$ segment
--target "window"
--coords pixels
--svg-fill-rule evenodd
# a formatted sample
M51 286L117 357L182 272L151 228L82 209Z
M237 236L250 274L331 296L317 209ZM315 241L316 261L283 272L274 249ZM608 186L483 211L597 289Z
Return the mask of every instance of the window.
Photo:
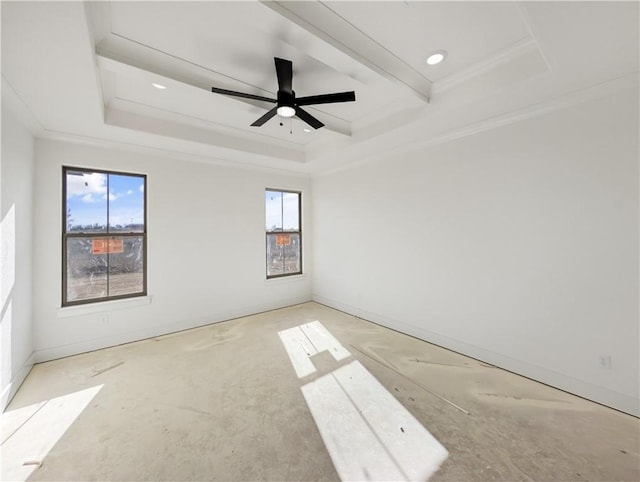
M265 194L266 230L266 270L267 278L271 278L298 274L302 274L301 241L301 192L296 192L268 189Z
M146 176L142 175L63 167L63 180L62 305L66 306L107 300L146 295Z

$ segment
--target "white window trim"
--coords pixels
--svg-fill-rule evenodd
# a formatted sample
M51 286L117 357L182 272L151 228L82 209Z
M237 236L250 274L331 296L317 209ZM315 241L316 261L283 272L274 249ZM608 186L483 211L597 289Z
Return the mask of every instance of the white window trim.
M57 318L63 318L79 316L96 313L130 308L152 304L151 303L154 296L148 295L147 296L143 296L121 299L104 301L92 303L69 306L61 307L57 309Z

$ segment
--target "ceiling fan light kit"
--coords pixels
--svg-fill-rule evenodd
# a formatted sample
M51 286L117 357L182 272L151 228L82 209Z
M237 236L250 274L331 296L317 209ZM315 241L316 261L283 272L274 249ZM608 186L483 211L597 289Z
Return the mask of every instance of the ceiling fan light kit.
M281 116L282 117L287 117L285 118L293 117L295 114L295 108L288 106L282 106L277 108L277 114Z
M351 91L296 98L295 93L292 88L292 61L275 57L274 59L278 83L277 100L261 96L212 87L212 92L232 96L267 102L276 103L276 106L250 125L255 126L261 126L277 114L282 117L289 118L296 116L316 130L325 125L316 118L301 108L301 106L308 105L348 102L355 101L355 92Z

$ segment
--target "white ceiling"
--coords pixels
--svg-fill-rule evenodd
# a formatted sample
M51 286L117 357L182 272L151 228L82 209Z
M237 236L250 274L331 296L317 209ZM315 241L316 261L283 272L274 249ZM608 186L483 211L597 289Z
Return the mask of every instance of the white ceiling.
M365 159L473 132L575 99L638 81L638 2L122 2L6 2L2 2L2 79L24 103L39 125L38 136L99 143L114 142L132 148L187 158L316 174ZM210 93L213 86L274 98L277 88L273 59L276 55L294 61L293 86L297 96L355 90L357 102L311 106L307 110L326 124L325 128L305 133L303 121L274 118L258 129L249 125L274 105ZM428 66L425 61L429 52L446 49L448 56L440 66ZM167 86L164 91L152 87L152 81Z

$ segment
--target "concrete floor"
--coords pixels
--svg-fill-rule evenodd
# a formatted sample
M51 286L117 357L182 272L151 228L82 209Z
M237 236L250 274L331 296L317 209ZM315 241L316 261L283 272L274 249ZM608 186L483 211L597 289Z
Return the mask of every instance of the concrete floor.
M365 368L449 451L449 456L431 480L532 480L585 481L640 480L640 422L635 418L315 303L301 305L36 365L3 415L2 479L59 480L335 480L340 479L301 392L301 386L277 332L318 319ZM320 373L327 373L339 365L325 352L312 358ZM56 402L76 393L95 395L78 403L75 412L62 402L55 411ZM47 434L56 432L51 442L45 442Z

